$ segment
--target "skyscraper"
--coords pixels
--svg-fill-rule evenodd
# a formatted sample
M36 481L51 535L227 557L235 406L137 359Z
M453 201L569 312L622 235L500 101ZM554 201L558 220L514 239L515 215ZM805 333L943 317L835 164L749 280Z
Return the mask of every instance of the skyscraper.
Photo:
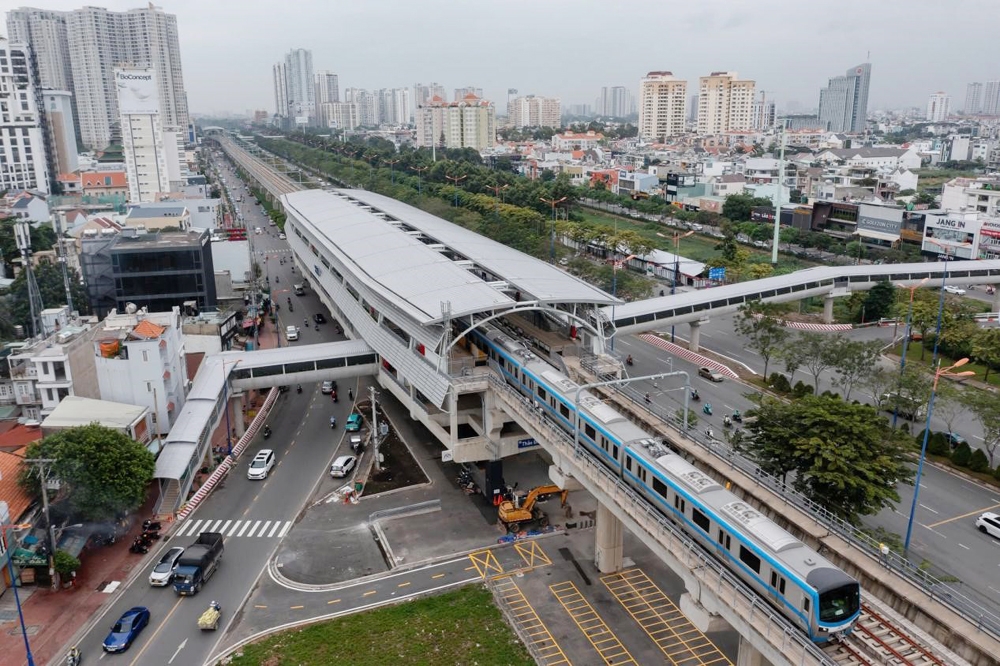
M290 108L288 115L297 125L308 124L310 120L315 118L315 89L312 54L310 50L298 48L290 50L285 57L285 69L287 101Z
M531 95L514 98L508 105L508 122L515 128L536 127L560 128L561 124L561 103L560 98L550 98Z
M755 81L739 80L737 72L723 72L719 71L699 79L697 129L700 134L718 134L733 130L750 129L752 122L752 111L754 100Z
M925 119L932 122L937 122L944 121L948 116L950 112L950 96L943 92L939 91L931 95L928 101Z
M72 110L72 94L64 90L43 90L42 101L46 126L47 144L49 155L49 172L56 177L60 174L78 171L78 148Z
M339 94L339 86L338 75L329 70L322 70L316 73L316 88L315 99L317 106L326 103L336 103L340 101Z
M775 102L766 100L766 91L760 91L760 98L753 103L750 129L759 130L764 130L774 126L776 118L776 111Z
M287 80L284 60L273 65L273 79L275 103L275 114L282 118L287 118L289 112L287 92Z
M37 93L32 74L31 51L27 45L12 43L0 36L0 132L0 190L36 189L46 193L50 191L47 169L46 150Z
M482 150L495 145L495 110L494 103L468 95L462 102L448 102L432 99L424 104L418 105L415 119L416 123L416 141L418 147L443 146L449 148L471 148Z
M670 71L653 71L640 81L639 124L639 136L653 142L661 142L670 137L678 135L685 131L685 107L687 96L687 81L676 79Z
M160 107L157 95L157 83L153 69L116 68L114 73L116 85L117 106L119 110L130 203L143 203L155 201L156 193L170 192L170 186L163 128L161 124Z
M418 107L423 105L430 101L435 97L439 97L443 101L447 101L445 90L443 86L435 82L429 84L415 83L413 87L413 91L412 102L415 112Z
M604 116L622 118L635 114L635 100L630 90L623 86L616 86L608 87L606 86L601 88L601 93L596 102L596 113L600 116Z
M967 115L974 115L978 114L982 111L983 83L968 83L963 112Z
M410 92L408 88L395 88L393 89L380 89L373 92L376 108L377 125L406 125L410 123Z
M456 88L454 91L454 96L453 101L463 101L468 94L472 94L478 98L483 98L483 89L479 87L471 86Z
M864 63L851 69L843 76L831 78L826 88L821 89L819 101L819 119L822 126L829 131L840 132L862 132L865 128L867 117L867 107L871 67L870 63Z
M988 81L985 84L982 108L982 113L986 115L1000 115L1000 80Z
M180 57L176 16L150 6L116 13L97 7L90 7L64 12L56 12L27 8L15 10L8 14L8 32L25 40L37 56L42 86L71 91L81 142L89 148L100 149L107 146L119 117L113 69L123 63L154 70L158 88L161 118L164 127L188 128L189 115Z

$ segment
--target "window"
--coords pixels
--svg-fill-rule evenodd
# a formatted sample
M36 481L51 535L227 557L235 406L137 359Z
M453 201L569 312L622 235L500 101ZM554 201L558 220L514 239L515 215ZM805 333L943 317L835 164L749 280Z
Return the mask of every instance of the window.
M585 434L592 440L596 440L596 432L593 426L589 424L585 424L584 427Z
M731 549L731 539L730 535L724 532L721 528L718 533L718 543L724 548L728 551Z
M665 498L667 497L667 488L665 484L658 478L654 476L653 479L652 484L654 491L660 495Z
M686 513L686 501L679 495L675 495L674 504L675 508L682 513Z
M537 394L540 399L545 400L546 398L546 393L545 389L541 386L537 386Z
M710 520L706 515L694 506L692 509L692 518L694 523L701 529L707 533L710 533Z
M148 357L148 350L143 350L142 353L142 358L143 362L148 362L149 358Z
M626 469L631 472L632 468L632 458L627 456L625 461ZM3 386L0 386L0 395L3 395L2 390Z
M146 389L148 393L153 391L151 382L146 382Z
M754 572L760 574L760 558L744 546L740 546L739 556L740 560Z
M810 598L807 597L803 599L803 609L805 613L808 613L810 609Z
M560 404L560 411L561 415L565 418L569 418L569 410L567 406L563 404Z

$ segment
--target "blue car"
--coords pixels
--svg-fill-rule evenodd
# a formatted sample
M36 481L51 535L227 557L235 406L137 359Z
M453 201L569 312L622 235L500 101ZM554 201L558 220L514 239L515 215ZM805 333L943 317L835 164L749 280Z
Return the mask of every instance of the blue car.
M110 653L122 652L129 647L141 631L149 624L150 613L147 607L136 606L126 611L114 625L103 643L103 649Z

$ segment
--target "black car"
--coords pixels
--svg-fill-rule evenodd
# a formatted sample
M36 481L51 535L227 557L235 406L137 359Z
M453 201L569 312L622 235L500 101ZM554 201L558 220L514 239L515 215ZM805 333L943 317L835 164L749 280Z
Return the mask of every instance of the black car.
M314 320L317 324L325 324L327 321L325 317L322 313L317 313L313 316Z

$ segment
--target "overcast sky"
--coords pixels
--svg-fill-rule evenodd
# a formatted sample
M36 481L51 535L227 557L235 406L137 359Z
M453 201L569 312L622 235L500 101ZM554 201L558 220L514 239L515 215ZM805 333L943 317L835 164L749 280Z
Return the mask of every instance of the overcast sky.
M963 107L967 82L1000 79L1000 4L995 0L840 0L836 2L789 0L700 0L693 2L654 0L315 0L174 0L157 3L178 18L185 83L193 113L240 113L259 108L274 110L271 68L291 47L312 49L315 70L329 69L339 74L341 88L411 87L416 82L440 82L451 96L453 88L471 85L484 88L487 98L505 105L507 87L534 94L562 97L563 104L593 103L603 85L626 85L636 93L639 79L649 70L667 70L689 81L689 94L697 87L697 78L716 70L736 71L773 95L781 108L795 101L805 110L818 106L818 91L829 79L866 60L869 50L872 69L869 109L926 104L928 96L939 89L951 94L953 110ZM40 0L29 5L53 10L83 7L84 1ZM92 4L117 11L144 5L127 0L92 0ZM4 12L23 3L0 0Z

